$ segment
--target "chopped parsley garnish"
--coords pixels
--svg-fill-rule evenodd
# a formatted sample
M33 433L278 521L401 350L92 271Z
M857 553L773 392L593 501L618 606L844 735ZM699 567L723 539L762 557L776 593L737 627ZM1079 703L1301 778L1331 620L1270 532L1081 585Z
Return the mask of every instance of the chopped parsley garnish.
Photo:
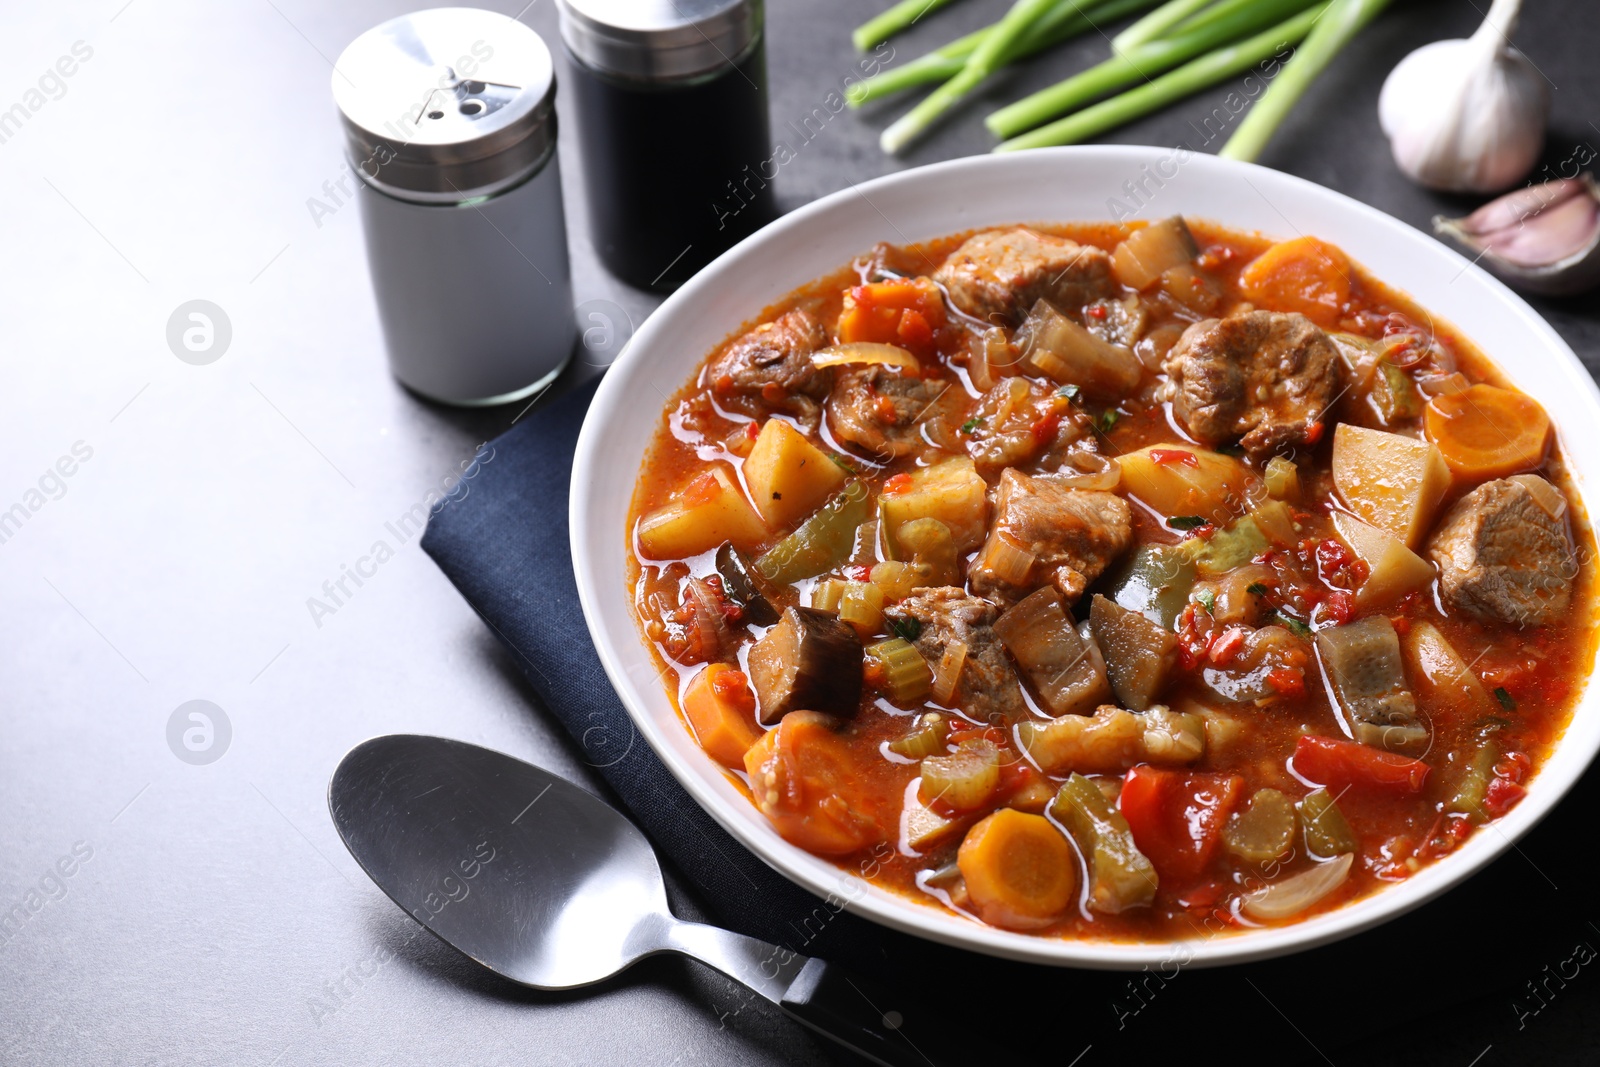
M1297 636L1303 638L1310 638L1313 633L1312 628L1304 622L1281 612L1276 612L1276 620Z
M896 636L913 643L920 637L922 625L919 619L908 617L906 618L892 618L888 620L889 630Z
M981 416L974 416L963 423L960 428L962 432L970 435L978 428L984 425L987 420Z
M1244 449L1239 443L1228 443L1217 446L1216 451L1222 454L1230 456L1240 456L1244 455Z
M851 463L843 457L837 455L829 454L829 459L841 468L849 473L854 474L858 473L857 468Z
M1192 530L1208 524L1208 520L1204 516L1188 515L1169 517L1166 521L1170 528L1178 530Z
M1197 602L1209 613L1214 612L1216 601L1216 596L1214 592L1207 590L1196 595Z
M1103 413L1098 420L1098 424L1100 431L1104 434L1109 433L1117 423L1119 419L1119 415L1117 411L1113 409L1109 409Z
M1498 702L1505 710L1510 711L1516 710L1516 702L1504 687L1496 687L1493 691L1494 696Z
M1058 395L1062 396L1070 401L1076 400L1080 394L1081 390L1076 384L1067 384L1062 386L1058 390Z
M1256 596L1266 596L1269 592L1269 588L1263 583L1255 582L1247 585L1247 592Z

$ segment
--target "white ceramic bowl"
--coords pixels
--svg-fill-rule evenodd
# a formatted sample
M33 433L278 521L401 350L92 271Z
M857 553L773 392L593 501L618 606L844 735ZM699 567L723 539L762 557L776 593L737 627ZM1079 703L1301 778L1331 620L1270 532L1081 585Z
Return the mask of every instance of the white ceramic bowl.
M727 335L796 288L848 263L880 241L903 244L999 224L1185 215L1282 238L1308 233L1331 241L1372 272L1460 330L1547 409L1558 429L1587 510L1594 512L1586 481L1600 471L1600 392L1567 345L1530 307L1495 279L1437 241L1349 197L1270 169L1162 148L1096 146L970 158L900 172L830 195L773 223L716 260L645 321L599 388L577 446L570 507L571 545L582 606L605 668L641 733L694 799L739 841L794 882L887 926L980 952L1048 964L1129 969L1181 958L1205 966L1277 955L1334 940L1395 917L1444 891L1494 859L1552 808L1586 768L1600 744L1600 707L1587 691L1564 739L1515 810L1440 863L1348 906L1297 924L1181 943L1108 943L1024 935L991 928L876 886L784 841L696 744L671 706L632 618L625 571L627 513L633 486L667 398L685 384L702 358Z

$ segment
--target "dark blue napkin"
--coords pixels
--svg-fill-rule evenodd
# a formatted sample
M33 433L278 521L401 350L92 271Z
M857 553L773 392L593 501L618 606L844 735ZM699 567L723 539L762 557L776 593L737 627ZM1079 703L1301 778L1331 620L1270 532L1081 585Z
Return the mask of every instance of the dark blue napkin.
M975 1007L1019 1042L1049 1041L1067 1063L1087 1045L1112 1042L1117 1051L1192 1051L1197 1038L1229 1033L1253 1038L1247 1046L1286 1061L1317 1061L1317 1054L1391 1030L1462 1031L1463 1021L1446 1028L1440 1015L1479 1002L1468 1021L1484 1042L1510 1042L1558 1003L1577 1004L1576 982L1600 983L1600 975L1580 974L1600 940L1600 914L1588 913L1600 867L1587 815L1600 800L1592 773L1534 833L1466 885L1402 919L1333 945L1273 961L1195 973L1179 948L1167 965L1129 974L1071 971L996 960L919 940L869 923L795 886L739 845L686 794L632 726L592 647L577 596L568 545L567 502L573 451L593 385L554 400L492 444L492 459L480 463L467 492L442 503L427 527L422 546L514 655L545 707L562 723L643 830L696 889L716 921L730 928L862 971L921 997L946 997L965 1014Z

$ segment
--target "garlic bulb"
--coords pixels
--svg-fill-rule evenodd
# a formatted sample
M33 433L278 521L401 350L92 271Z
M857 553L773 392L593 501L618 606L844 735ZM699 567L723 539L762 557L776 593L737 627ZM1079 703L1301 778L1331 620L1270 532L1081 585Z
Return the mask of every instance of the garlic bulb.
M1573 294L1600 284L1600 187L1586 174L1580 179L1567 178L1517 190L1488 203L1464 219L1434 218L1434 232L1449 235L1475 254L1474 259L1515 288L1550 295Z
M1549 96L1545 80L1531 62L1508 44L1521 0L1495 0L1484 22L1470 39L1437 41L1412 52L1396 66L1384 83L1379 100L1379 119L1400 170L1428 188L1457 192L1495 192L1506 188L1528 174L1542 151Z

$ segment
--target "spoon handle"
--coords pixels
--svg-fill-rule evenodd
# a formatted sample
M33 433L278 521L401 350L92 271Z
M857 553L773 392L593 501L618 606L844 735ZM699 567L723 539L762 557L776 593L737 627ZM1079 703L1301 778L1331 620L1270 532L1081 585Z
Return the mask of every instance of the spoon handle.
M908 1004L904 993L897 993L817 958L810 958L784 994L779 1006L799 1021L885 1067L936 1067L940 1064L957 1062L946 1058L950 1050L949 1037L941 1037L936 1014L923 1004Z

